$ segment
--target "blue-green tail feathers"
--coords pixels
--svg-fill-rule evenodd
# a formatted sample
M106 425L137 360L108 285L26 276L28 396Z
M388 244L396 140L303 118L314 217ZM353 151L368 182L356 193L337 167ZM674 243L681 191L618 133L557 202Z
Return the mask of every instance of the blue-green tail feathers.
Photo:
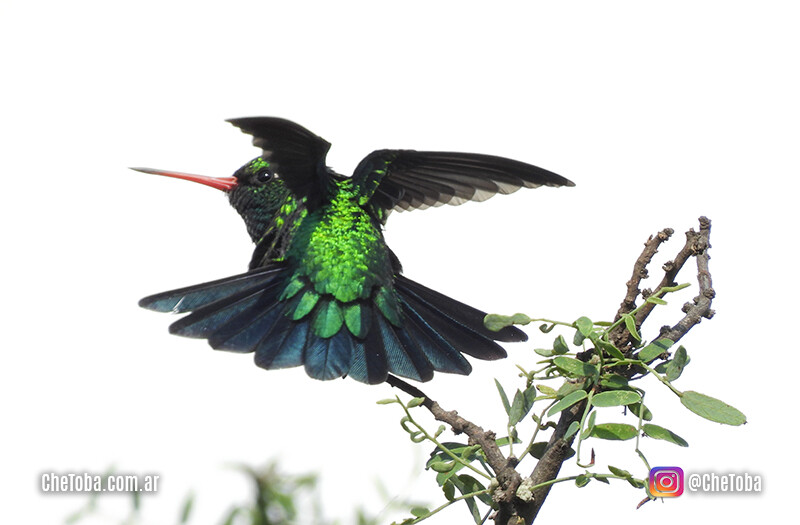
M471 372L471 366L461 353L485 360L504 358L507 354L495 341L525 341L526 335L515 327L492 333L483 326L484 313L401 276L395 278L393 299L399 308L400 318L386 310L386 289L367 299L342 304L327 296L314 297L315 293L311 288L296 290L286 299L287 284L295 280L285 265L277 264L228 278L154 295L141 300L140 306L162 312L191 313L170 325L170 332L177 335L207 339L212 348L245 353L254 352L257 366L267 369L287 368L303 365L309 376L323 381L348 376L361 382L372 384L383 382L391 374L423 382L431 379L435 371L467 375Z

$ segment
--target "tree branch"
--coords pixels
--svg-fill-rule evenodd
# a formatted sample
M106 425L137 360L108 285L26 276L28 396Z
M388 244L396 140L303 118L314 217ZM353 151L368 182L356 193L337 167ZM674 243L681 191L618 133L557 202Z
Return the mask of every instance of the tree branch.
M480 446L500 486L491 496L499 509L492 517L497 525L532 524L548 496L552 484L533 490L533 497L523 500L516 494L523 481L522 475L516 470L517 460L513 456L506 459L496 442L496 434L481 427L462 417L455 411L447 411L418 388L390 375L385 382L412 396L424 398L423 404L437 420L449 425L456 434L465 433L469 438L469 442ZM708 265L708 255L711 220L700 216L700 231L689 230L686 234L686 242L674 259L663 266L664 275L657 289L674 285L678 272L692 256L697 259L699 292L692 302L683 306L684 317L672 327L666 326L661 329L661 336L677 342L704 318L711 318L715 312L711 309L714 292ZM543 454L525 483L534 486L557 479L561 467L569 453L576 434L564 438L571 424L581 420L586 404L585 400L561 412L559 420ZM647 240L644 249L635 262L631 279L626 284L626 293L616 315L615 321L636 309L636 300L640 295L645 299L651 294L650 290L639 291L639 286L648 273L647 268L661 244L669 239L674 231L667 227ZM637 344L623 323L608 335L613 344L624 352L631 353ZM637 329L646 320L655 305L647 302L636 314ZM579 358L588 360L594 352L585 352Z
M390 385L401 390L414 397L424 397L425 401L421 404L431 412L435 419L449 425L455 434L465 433L469 438L469 442L480 446L486 457L487 462L492 469L501 489L493 495L493 499L502 507L513 503L517 489L522 481L520 474L515 470L516 458L506 458L503 454L496 442L496 434L492 431L486 431L481 427L462 417L455 411L448 411L443 408L419 389L394 376L389 375L386 382Z

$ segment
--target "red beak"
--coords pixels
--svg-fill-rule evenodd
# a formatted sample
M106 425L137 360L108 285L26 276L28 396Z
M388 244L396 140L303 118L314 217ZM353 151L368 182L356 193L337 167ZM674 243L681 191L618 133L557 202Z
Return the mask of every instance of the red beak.
M186 180L202 184L223 191L229 191L233 189L237 186L238 182L235 177L222 177L218 178L170 171L158 170L147 168L138 168L129 168L144 173L164 176Z

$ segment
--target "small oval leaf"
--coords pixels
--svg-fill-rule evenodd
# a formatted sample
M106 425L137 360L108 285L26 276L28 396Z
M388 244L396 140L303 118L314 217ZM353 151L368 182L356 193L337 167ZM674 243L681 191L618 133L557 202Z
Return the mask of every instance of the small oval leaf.
M645 363L649 363L668 350L675 342L667 338L659 338L646 346L640 351L636 357L641 361Z
M571 406L587 397L587 392L583 390L577 390L572 392L557 402L549 409L548 416L551 416Z
M667 441L683 447L687 447L690 445L684 439L666 428L652 424L643 424L642 429L646 435L653 438Z
M624 319L624 323L626 327L629 332L637 341L641 341L641 337L638 333L635 320L633 316L627 313L623 318Z
M502 329L512 325L514 320L509 316L497 314L487 314L484 319L484 326L488 329L492 331L498 331Z
M557 355L565 354L569 352L569 348L565 340L561 334L554 340L553 349L553 353Z
M495 378L495 383L503 405L506 414L510 414L510 404L507 396L502 386L499 381Z
M609 471L614 474L618 476L620 476L626 479L628 479L632 478L632 474L626 470L622 469L609 465L608 464Z
M573 323L577 329L583 336L588 337L592 331L593 327L593 323L588 317L582 316Z
M593 396L592 401L592 405L598 407L607 407L628 405L641 401L641 396L637 392L621 390L613 390L599 393Z
M641 419L648 421L652 420L653 415L651 411L645 406L640 402L626 406L637 418L640 417L640 409L642 412Z
M412 408L416 407L420 405L425 401L425 397L415 397L410 400L407 405L407 408Z
M595 425L590 437L595 437L600 439L613 440L626 440L633 439L638 433L636 428L631 425L616 423L605 423Z
M536 386L537 389L543 394L549 396L555 396L556 394L556 390L546 385L541 384Z
M685 391L681 397L681 403L687 408L698 415L709 420L720 423L736 426L746 423L746 416L741 412L735 408L719 400L697 392L691 391Z
M564 436L564 439L568 439L577 432L580 428L580 422L578 421L573 421L568 428Z
M623 376L616 374L606 374L602 376L599 382L600 386L608 389L615 390L626 388L628 385L628 380Z
M429 465L429 468L437 472L449 472L453 469L455 464L454 460L449 462L436 462Z
M574 377L593 376L597 373L597 368L594 366L579 360L570 357L562 356L558 356L553 359L553 363L560 369L569 375Z
M612 344L599 338L595 344L611 356L617 359L624 359L623 353Z
M666 376L668 381L674 381L679 378L683 370L688 363L688 356L685 348L681 345L675 352L672 359L666 364Z

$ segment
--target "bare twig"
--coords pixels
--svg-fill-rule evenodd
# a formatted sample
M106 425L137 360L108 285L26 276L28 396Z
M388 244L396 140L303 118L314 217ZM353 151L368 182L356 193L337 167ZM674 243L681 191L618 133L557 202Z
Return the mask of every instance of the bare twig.
M709 266L710 231L711 223L707 217L699 217L700 231L696 233L692 228L687 234L687 246L690 246L691 254L697 259L699 294L693 299L693 303L686 303L683 308L685 315L679 322L669 329L662 330L661 336L676 342L682 338L690 329L704 318L710 319L714 314L711 305L715 296Z
M648 272L647 267L658 250L659 246L670 238L675 231L670 228L666 228L655 236L651 236L645 243L645 248L635 262L632 276L630 280L626 283L627 291L614 320L618 320L625 314L630 312L635 309L636 305L635 300L642 291L638 288L642 279L648 278Z

